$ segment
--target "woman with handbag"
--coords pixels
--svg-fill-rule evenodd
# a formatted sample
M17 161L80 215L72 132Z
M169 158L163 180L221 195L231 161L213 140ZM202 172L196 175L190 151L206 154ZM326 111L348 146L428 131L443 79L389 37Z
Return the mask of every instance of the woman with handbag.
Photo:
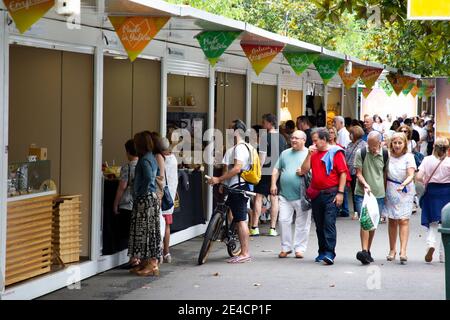
M165 187L169 192L170 199L163 199L162 204L162 214L165 221L165 228L163 244L163 259L164 263L171 263L172 259L171 255L169 251L170 235L170 226L173 222L174 203L173 201L176 196L178 185L178 163L175 155L171 152L170 147L170 141L166 138L161 139L161 147L163 154L165 158ZM170 208L164 211L166 205ZM165 200L172 200L171 206L169 201Z
M387 177L385 213L389 219L388 223L389 235L390 251L387 257L388 262L394 260L396 255L397 237L399 234L401 247L400 254L400 260L401 264L406 264L407 260L406 251L409 235L409 221L412 213L414 197L416 193L413 181L416 168L414 157L407 149L407 137L404 133L398 132L393 134L389 144L389 149L390 153Z
M421 224L428 229L426 241L428 246L425 258L425 262L431 262L433 258L433 254L435 250L438 237L438 228L441 221L441 211L444 206L450 202L450 157L448 156L449 146L449 142L447 138L437 138L433 150L433 155L425 157L419 168L417 176L418 181L424 183L425 191L420 200L420 204L422 211ZM441 241L439 258L440 262L444 263L444 250L442 241Z
M135 174L133 200L133 208L131 220L129 247L129 256L137 258L141 260L141 264L130 271L140 276L159 276L159 270L158 263L161 256L160 206L160 202L156 194L156 178L158 170L158 164L152 151L154 147L151 135L146 132L141 132L134 135L134 141L139 160L135 169Z

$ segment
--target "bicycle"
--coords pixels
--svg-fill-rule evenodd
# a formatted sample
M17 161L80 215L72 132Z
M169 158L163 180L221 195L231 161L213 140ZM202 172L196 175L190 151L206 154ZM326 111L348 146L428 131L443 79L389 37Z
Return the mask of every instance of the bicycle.
M234 222L229 223L227 216L229 208L226 204L226 202L229 193L239 193L248 196L255 196L256 194L252 192L243 190L229 188L228 186L222 184L220 185L223 189L223 198L218 203L208 224L198 259L198 264L201 265L205 263L214 241L219 241L224 242L227 247L227 252L230 257L238 256L240 254L241 250L239 239L237 235L236 226ZM204 178L210 179L209 175Z

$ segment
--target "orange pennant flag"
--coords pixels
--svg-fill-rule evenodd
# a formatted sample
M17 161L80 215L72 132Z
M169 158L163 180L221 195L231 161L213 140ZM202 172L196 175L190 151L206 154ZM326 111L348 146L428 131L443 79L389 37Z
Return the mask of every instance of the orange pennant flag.
M419 89L417 86L418 85L414 85L410 92L409 93L415 98L417 96Z
M357 80L364 70L363 68L353 67L352 69L352 73L345 73L345 66L343 65L339 70L339 74L346 88L346 89L350 89Z
M373 89L372 88L368 89L370 88L363 88L362 93L365 99L366 98L369 96Z
M361 74L361 79L365 85L367 87L365 88L371 89L375 83L377 81L383 70L384 69L365 69Z
M125 49L132 63L168 21L171 17L152 17L134 16L130 17L118 16L108 16Z
M246 55L250 62L256 74L259 75L270 63L283 49L284 45L279 46L271 45L262 45L246 43L241 42L241 46Z
M14 21L16 26L20 33L24 33L26 31L35 23L41 18L54 6L55 2L54 0L4 0L4 3L9 13Z
M402 92L403 88L407 85L409 77L404 76L390 73L387 77L388 80L391 84L396 94L398 95Z

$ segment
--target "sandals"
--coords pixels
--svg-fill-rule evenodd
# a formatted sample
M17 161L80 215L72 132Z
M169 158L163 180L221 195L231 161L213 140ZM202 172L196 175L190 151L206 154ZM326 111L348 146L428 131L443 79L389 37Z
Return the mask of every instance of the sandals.
M251 262L252 258L249 256L237 256L233 257L226 261L229 263L234 264L242 263Z
M393 255L390 254L392 253L389 253L386 257L387 261L391 261L395 260L396 254L396 253L395 251Z

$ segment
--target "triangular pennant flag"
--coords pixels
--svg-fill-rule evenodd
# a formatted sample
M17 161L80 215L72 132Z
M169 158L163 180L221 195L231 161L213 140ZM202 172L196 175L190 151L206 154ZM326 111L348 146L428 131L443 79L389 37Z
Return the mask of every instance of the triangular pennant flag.
M404 95L408 95L411 91L415 85L414 83L410 83L409 85L408 83L402 91Z
M365 69L360 76L361 80L362 80L366 87L371 89L375 83L377 81L383 70L384 69Z
M418 91L417 95L419 98L423 98L425 94L426 86L427 85L421 85Z
M410 91L409 93L415 98L417 96L419 89L417 86L418 85L413 85L413 87Z
M434 88L434 85L430 85L426 87L425 90L424 94L426 98L428 98L433 94L435 86Z
M346 89L350 89L357 80L364 70L364 69L356 67L353 67L351 73L345 73L345 66L342 66L339 70L339 74L344 84Z
M386 80L380 82L380 86L384 91L387 95L387 96L391 96L394 91L394 90L390 82Z
M55 2L54 0L37 0L33 1L27 0L4 0L4 3L9 13L14 21L16 26L20 33L24 33L26 31L35 23L42 17L54 6Z
M319 58L320 54L318 53L312 53L292 52L283 52L283 54L286 59L292 68L299 77L308 67L310 65L317 59Z
M333 58L322 57L314 61L314 64L323 81L325 85L333 78L343 64L344 60Z
M131 61L133 62L149 43L165 25L171 17L152 17L134 16L130 17L120 16L108 16L125 49Z
M391 84L393 89L397 95L399 95L407 83L408 81L408 77L403 76L396 74L394 74L390 73L386 78Z
M270 63L283 49L284 45L279 46L275 45L262 45L247 43L241 41L241 46L246 55L250 62L256 74L259 75Z
M364 88L362 91L362 93L365 99L366 98L369 96L373 89L372 88L368 89L370 88Z
M206 31L197 35L196 37L205 55L208 59L211 65L214 66L217 62L221 56L226 50L241 33L241 31Z

